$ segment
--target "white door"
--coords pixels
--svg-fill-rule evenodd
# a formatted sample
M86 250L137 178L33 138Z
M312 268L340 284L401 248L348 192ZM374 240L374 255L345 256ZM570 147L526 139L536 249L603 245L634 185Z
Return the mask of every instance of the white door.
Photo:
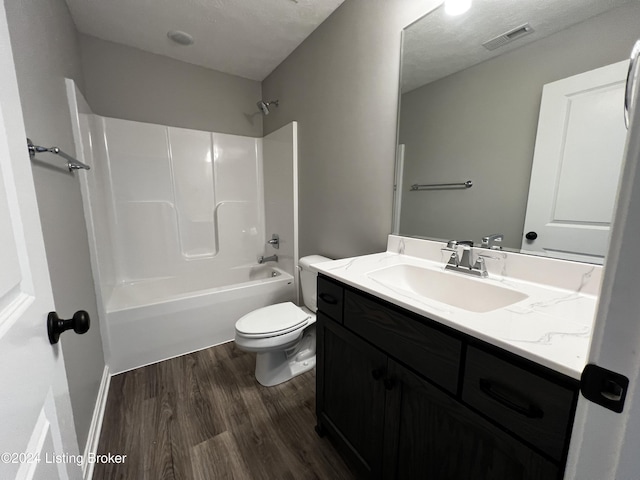
M607 249L626 136L622 106L628 61L624 61L544 85L543 90L522 245L522 251L565 259L602 263Z
M638 97L640 84L636 67L635 74L634 103L626 148L624 167L613 226L611 243L608 252L588 362L625 376L629 381L622 412L617 413L580 396L573 430L565 480L635 480L640 478L640 359L639 351L640 339L640 256L638 252L638 239L640 235L640 111ZM615 398L608 395L610 384L602 381L603 398ZM634 48L634 56L640 52L640 42Z
M81 478L81 468L64 456L78 453L62 353L59 344L53 346L49 344L46 327L46 318L49 311L53 311L53 301L37 207L29 157L26 148L26 139L4 7L4 2L0 2L0 479L40 479L44 480Z

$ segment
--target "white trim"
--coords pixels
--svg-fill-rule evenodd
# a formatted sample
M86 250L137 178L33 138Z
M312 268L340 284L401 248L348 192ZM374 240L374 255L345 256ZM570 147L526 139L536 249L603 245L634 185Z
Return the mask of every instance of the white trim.
M299 154L298 151L298 121L291 121L292 129L293 173L293 237L294 247L293 256L294 266L293 271L295 291L295 299L296 305L302 305L302 301L300 297L299 252L299 209L298 205L299 201L299 184L298 161Z
M88 183L87 170L78 173L82 199L84 216L87 229L92 276L94 280L94 289L97 301L97 310L104 357L109 362L111 358L111 347L109 333L106 322L107 318L101 285L102 283L97 252L97 245L93 215L90 205L91 194ZM76 158L94 168L94 158L86 158L80 127L79 112L79 99L90 109L87 101L73 79L65 78L65 83L70 111Z
M401 209L403 190L404 161L405 155L405 144L398 144L396 155L394 182L393 207L392 220L392 234L396 235L400 235L400 229Z
M85 448L83 457L82 472L84 480L91 480L95 463L87 463L86 460L90 454L96 454L98 446L108 395L111 377L108 364L104 369L98 393Z

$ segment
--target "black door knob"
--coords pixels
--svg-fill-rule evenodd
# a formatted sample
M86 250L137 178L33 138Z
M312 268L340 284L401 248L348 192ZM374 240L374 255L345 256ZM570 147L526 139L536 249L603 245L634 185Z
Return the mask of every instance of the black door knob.
M538 235L536 232L532 231L529 231L531 232L526 233L525 238L528 240L533 240L537 239Z
M78 334L84 334L90 329L90 319L89 315L86 311L80 310L75 313L71 319L60 319L56 312L49 312L47 319L47 328L49 340L51 344L56 344L59 340L59 335L67 330L72 329Z

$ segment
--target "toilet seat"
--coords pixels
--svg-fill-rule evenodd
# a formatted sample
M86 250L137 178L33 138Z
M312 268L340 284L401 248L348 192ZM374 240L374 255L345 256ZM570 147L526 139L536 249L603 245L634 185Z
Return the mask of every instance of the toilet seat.
M291 302L284 302L255 310L240 318L235 325L236 333L246 338L261 338L278 336L293 332L304 328L310 321L311 315L300 308Z

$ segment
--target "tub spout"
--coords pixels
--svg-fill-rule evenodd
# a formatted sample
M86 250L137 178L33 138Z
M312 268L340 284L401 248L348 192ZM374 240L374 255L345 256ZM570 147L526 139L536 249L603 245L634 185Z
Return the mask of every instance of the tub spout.
M258 259L258 263L261 264L262 264L269 261L273 261L277 262L278 260L277 254L276 256L274 253L274 255L266 257L262 256L259 256Z

